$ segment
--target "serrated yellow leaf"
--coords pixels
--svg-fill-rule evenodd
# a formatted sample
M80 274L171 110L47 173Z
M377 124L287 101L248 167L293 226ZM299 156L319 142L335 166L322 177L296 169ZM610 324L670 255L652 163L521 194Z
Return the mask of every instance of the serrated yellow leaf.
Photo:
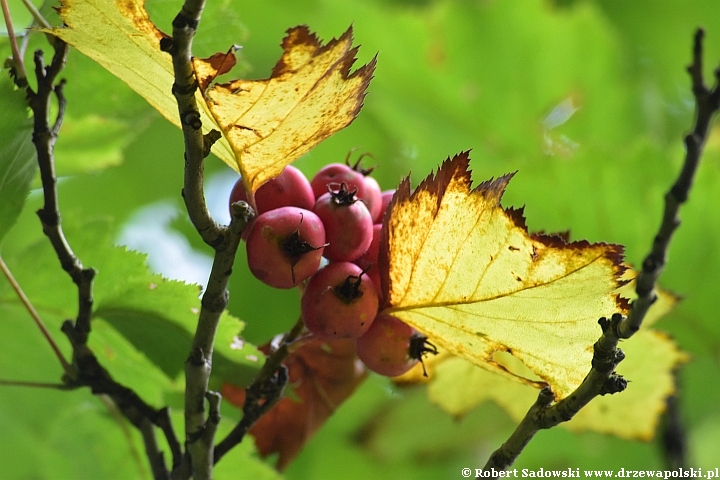
M221 84L209 85L217 74L216 68L208 60L194 59L193 63L198 80L208 102L210 110L235 153L246 190L253 193L266 181L279 175L285 167L323 140L352 122L361 108L367 87L374 71L375 59L350 74L350 69L354 62L357 47L352 48L352 27L339 38L324 45L304 25L289 30L282 44L283 54L274 69L270 78L265 80L238 80Z
M551 387L557 399L564 398L581 383L591 362L593 344L601 333L597 319L626 311L627 303L614 292L622 283L622 246L579 242L566 243L560 236L529 235L520 211L500 207L500 198L512 175L485 182L472 190L466 152L444 162L435 176L431 175L411 194L408 179L400 185L386 217L380 256L380 268L383 276L385 312L396 316L428 336L431 341L451 354L464 358L481 367L510 377L521 378L518 374L507 369L496 358L497 352L509 352Z
M596 397L570 421L560 425L576 432L589 430L618 436L622 438L648 440L653 436L659 417L664 410L666 397L674 392L673 372L679 364L688 360L687 355L680 351L672 340L662 333L642 330L621 345L627 357L616 370L630 381L627 389L620 394ZM493 358L503 367L524 379L524 384L485 370L466 360L441 351L439 355L427 357L424 362L428 377L424 377L422 365L418 365L405 374L394 379L398 384L426 382L429 400L453 416L462 417L486 401L492 400L508 412L514 420L520 421L537 398L538 388L545 386L524 364L506 352L497 353ZM658 298L647 313L644 326L657 320L672 310L678 301L678 296L664 289L657 288ZM628 298L635 298L634 280L638 272L629 268L621 278L631 281L616 291ZM532 381L538 381L535 388L531 385ZM586 371L592 367L588 363Z
M621 345L627 357L616 370L630 381L626 390L619 394L596 397L571 420L560 425L572 431L593 431L631 439L649 440L653 437L660 415L665 410L665 398L674 392L674 384L671 372L681 363L687 360L687 356L678 349L675 343L662 333L654 331L640 331L629 341ZM492 400L506 410L514 420L520 421L537 398L538 390L529 386L514 382L476 366L468 361L458 357L448 356L435 366L428 387L428 398L450 414L461 417L488 400Z
M171 56L159 49L160 40L167 36L153 24L144 8L144 0L63 0L59 12L65 26L48 31L100 64L148 101L155 109L176 126L180 126L177 102L172 94L174 78ZM236 170L238 169L233 152L225 139L221 139L213 145L212 151L222 160ZM218 128L209 112L200 92L196 92L204 133Z
M200 89L196 94L204 134L213 129L221 131L224 136L212 146L213 153L242 175L248 192L254 192L266 181L280 174L286 166L324 139L351 123L361 108L367 87L374 71L375 59L350 74L358 47L352 48L352 29L324 46L305 26L290 29L282 44L284 52L268 80L236 80L228 83L211 85L213 79L227 70L227 64L215 62L210 59L193 61ZM144 8L144 0L63 0L60 14L66 26L49 31L94 60L126 83L176 126L180 126L177 103L172 93L174 77L170 55L161 51L159 45L161 38L168 37L153 24Z

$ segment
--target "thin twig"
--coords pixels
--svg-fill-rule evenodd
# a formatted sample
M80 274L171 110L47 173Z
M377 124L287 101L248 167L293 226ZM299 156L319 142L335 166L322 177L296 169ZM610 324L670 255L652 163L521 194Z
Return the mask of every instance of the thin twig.
M693 52L693 63L687 68L692 80L692 90L696 100L696 118L692 132L685 137L686 154L682 169L675 183L665 196L665 207L661 225L655 238L650 252L644 260L641 272L636 279L636 290L638 297L633 303L628 319L620 325L619 334L621 338L628 338L639 329L647 311L657 297L654 290L658 278L665 266L669 245L674 232L680 224L678 212L680 207L687 199L707 136L712 118L720 107L720 89L717 82L720 77L720 66L715 72L716 86L711 90L706 87L702 75L702 43L704 35L703 29L699 29L695 34Z
M162 430L170 448L172 459L172 465L173 471L181 465L183 457L183 453L181 445L175 433L170 416L170 409L166 407L157 411L154 420L154 424Z
M38 313L18 283L0 255L0 268L23 305L29 313L52 349L59 361L66 375L72 379L75 373L72 367L65 358L51 334L40 317Z
M137 467L139 475L143 478L147 478L147 472L143 466L143 460L137 448L136 447L130 430L125 419L115 403L110 398L105 395L98 395L98 398L111 415L121 430L127 442L130 453Z
M52 29L52 25L45 19L39 11L30 0L22 0L22 2L27 9L32 15L35 22L43 28L48 30Z
M684 424L681 417L679 403L679 395L676 393L666 398L666 410L664 416L664 424L662 428L661 445L662 453L667 469L674 470L688 467L687 456L687 436ZM675 390L678 391L677 378L677 372L675 372Z
M690 74L697 107L694 129L685 139L686 155L682 169L675 183L665 197L665 210L660 228L654 239L652 249L644 261L642 270L636 280L637 299L633 301L627 319L616 313L610 322L606 319L599 320L604 333L595 345L592 368L582 383L571 395L552 405L553 393L547 388L541 391L537 400L508 440L492 454L483 470L507 470L538 430L549 428L570 419L591 400L598 395L612 394L624 390L627 381L614 373L615 367L625 356L617 346L619 340L628 338L638 331L649 308L656 301L655 284L664 267L672 234L680 224L678 214L679 208L687 199L713 117L720 108L720 67L715 71L716 83L711 91L705 86L702 75L702 51L703 30L698 30L694 38L693 63L688 69Z
M279 346L266 360L261 370L252 383L246 390L246 396L243 408L243 417L233 429L215 448L215 462L217 463L228 451L241 442L247 433L262 415L268 411L281 399L288 380L288 372L282 364L288 355L290 346L302 334L304 323L301 317L290 331L283 338Z
M45 67L42 52L38 51L34 54L36 76L38 81L37 92L27 87L29 105L33 112L34 120L33 142L36 148L45 204L37 213L41 221L45 235L49 238L62 267L69 275L78 288L78 313L75 324L79 339L86 343L90 330L93 301L92 286L95 270L84 267L72 250L64 235L58 203L57 186L53 152L58 133L64 117L66 101L63 92L64 81L55 84L55 80L64 66L68 51L68 45L57 38L55 45L55 54L50 65ZM50 126L50 101L53 93L58 101L58 111L55 121Z
M92 393L96 395L105 395L111 399L125 418L141 432L148 457L155 479L161 479L166 480L170 478L152 426L158 423L157 419L163 417L163 410L156 410L144 401L131 389L122 385L114 380L107 370L101 365L94 354L85 342L82 334L77 332L70 320L63 323L62 330L68 338L73 348L78 376L77 380L72 382L68 381L69 385L75 388L87 386L91 388Z
M24 381L8 380L0 379L0 386L16 386L23 387L44 388L62 390L69 390L75 388L64 383L52 383L40 382Z
M21 88L27 87L27 76L24 64L23 56L20 53L18 46L8 5L6 0L0 0L0 4L2 9L4 20L8 34L9 42L10 42L13 55L13 61L15 72L15 83Z

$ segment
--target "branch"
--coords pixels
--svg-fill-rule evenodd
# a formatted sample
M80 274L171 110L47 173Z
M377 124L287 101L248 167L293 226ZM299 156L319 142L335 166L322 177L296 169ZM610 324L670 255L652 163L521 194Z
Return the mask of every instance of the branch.
M145 402L131 389L122 385L114 380L105 368L101 366L94 354L76 331L71 321L67 320L62 326L62 330L68 338L73 348L75 365L77 370L77 379L66 379L66 383L70 388L89 387L94 395L107 395L114 403L125 418L141 432L147 454L155 479L169 480L169 473L165 465L164 457L159 447L153 426L163 425L167 417L167 409L156 410ZM178 443L171 429L163 429L169 444ZM173 450L173 464L179 464L181 460Z
M628 316L614 315L610 321L603 317L599 322L604 332L595 345L592 368L582 383L571 395L552 405L553 395L549 388L543 389L534 404L508 440L492 454L483 470L505 470L512 464L538 430L549 428L570 419L591 400L598 395L618 393L626 388L627 381L614 373L615 367L625 356L617 346L619 340L631 337L641 326L647 312L656 299L655 284L665 265L668 250L672 235L680 223L678 215L680 205L686 201L690 190L712 119L720 107L720 66L715 72L716 84L712 91L705 86L702 76L702 42L704 34L700 28L695 35L693 53L693 64L687 69L690 74L697 107L695 124L691 133L685 138L686 154L683 166L677 180L665 196L665 209L661 225L655 238L650 252L644 260L642 270L636 280L636 291L638 298L633 302Z
M36 93L28 86L27 91L29 105L33 112L34 120L33 142L36 148L44 198L44 207L37 212L45 234L49 239L63 268L69 275L78 288L78 313L74 327L80 340L85 343L89 334L93 303L92 284L96 272L91 268L85 268L72 250L64 235L58 203L57 188L53 151L59 130L63 120L66 103L63 93L64 80L55 85L57 76L64 66L68 51L67 44L57 39L52 63L46 67L44 63L42 50L36 51L34 56L36 77L38 82ZM58 113L51 128L50 124L50 102L53 93L58 101Z
M94 269L84 267L69 245L63 232L58 204L57 181L54 164L54 146L64 117L66 102L63 92L64 81L54 82L64 66L68 51L68 44L57 38L52 42L55 52L51 64L45 67L42 50L36 51L34 56L37 81L37 92L26 86L28 102L34 116L33 142L36 148L44 198L44 207L37 212L43 227L43 231L50 241L63 269L68 273L78 289L78 314L75 321L68 320L63 323L62 330L69 340L73 350L71 371L62 378L66 389L89 387L94 395L106 395L114 402L118 409L142 434L155 479L169 479L169 474L156 439L153 425L161 428L173 453L173 466L181 464L182 453L170 422L167 409L156 410L145 402L132 390L116 382L100 364L87 344L90 332L93 307L93 280L96 273ZM58 109L55 120L50 127L50 104L53 93L58 100Z
M185 166L184 185L182 193L190 219L204 241L214 248L221 244L226 233L224 228L215 222L207 208L203 190L204 168L204 159L210 151L202 134L202 125L195 95L198 87L191 63L191 46L206 0L186 0L181 10L173 21L173 37L163 39L160 44L161 50L171 54L175 78L172 90L178 104L179 115L185 142Z
M206 206L203 189L204 159L209 153L212 142L219 138L218 132L212 131L203 137L202 125L195 95L198 87L191 64L191 46L204 6L204 0L186 0L181 10L173 21L173 36L160 41L160 48L172 56L175 79L173 93L176 99L185 142L185 166L183 196L190 219L204 241L215 250L214 260L207 286L202 298L198 324L189 356L185 366L186 382L185 405L185 430L187 450L191 457L193 477L197 480L212 478L214 438L219 418L220 395L208 391L208 384L211 371L214 342L219 320L228 303L227 285L242 231L253 216L252 210L243 202L232 204L232 219L229 227L219 226L211 216ZM205 401L209 401L210 415L205 415Z
M638 297L633 303L628 319L620 325L619 331L621 338L628 338L639 329L647 311L656 299L655 284L665 265L669 246L673 233L680 224L678 213L680 207L687 199L707 136L712 119L720 107L720 89L718 85L720 78L720 66L715 70L716 84L712 91L705 86L702 75L702 43L704 35L703 29L699 29L694 36L693 63L687 68L692 80L692 90L696 100L696 119L692 132L685 137L686 154L683 166L677 180L665 196L665 207L661 225L655 238L650 252L644 260L642 270L636 281L636 290Z
M212 367L212 358L215 338L220 318L227 305L229 296L227 287L242 231L252 216L252 209L244 202L233 203L231 209L232 219L223 243L217 246L211 271L207 286L202 298L198 322L189 357L185 365L186 382L185 403L185 428L187 448L192 459L193 477L197 480L212 477L214 438L219 417L217 413L220 397L217 393L207 391ZM210 415L206 418L205 411L206 398L210 403Z
M287 368L282 364L289 353L289 347L300 335L304 327L304 323L301 317L290 331L283 338L280 345L266 360L261 370L250 386L246 390L246 396L243 408L243 417L228 435L216 446L214 455L216 463L230 450L242 441L244 437L254 424L282 398L288 379Z

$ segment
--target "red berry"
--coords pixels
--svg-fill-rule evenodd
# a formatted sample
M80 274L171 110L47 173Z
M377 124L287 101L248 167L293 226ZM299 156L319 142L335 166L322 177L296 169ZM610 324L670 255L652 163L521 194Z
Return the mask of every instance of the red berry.
M360 199L364 198L365 189L364 176L347 165L339 163L335 163L324 166L313 178L310 183L316 199L328 192L328 185L345 183L350 191L357 188L357 195Z
M382 314L376 317L367 332L356 340L356 348L358 356L368 368L382 375L389 376L396 376L401 375L411 369L417 362L422 360L422 355L428 353L437 353L435 347L427 341L426 337L420 335L411 327L393 316Z
M363 198L371 214L374 223L381 223L384 212L382 209L382 195L380 187L376 179L368 175L364 177L365 187L364 198Z
M371 279L380 299L382 300L382 291L378 263L380 239L381 235L382 224L375 224L373 227L373 235L371 243L367 251L361 256L352 262L362 268Z
M318 337L326 339L343 338L358 338L366 332L377 314L378 306L378 298L371 281L357 265L347 262L329 263L310 278L301 301L301 311L306 327Z
M266 212L257 217L250 229L246 247L249 268L258 279L272 287L284 289L291 288L310 276L318 270L325 244L325 231L322 221L311 211L289 206Z
M257 210L257 215L285 206L293 206L308 210L312 209L315 199L310 183L301 171L289 164L279 176L270 180L261 186L255 193L255 199ZM248 201L242 179L238 179L230 195L230 204L239 201Z
M334 190L325 194L318 199L313 207L313 211L322 221L325 227L328 245L324 252L324 256L332 261L352 261L362 255L370 246L372 239L372 218L364 203L358 201L353 191L348 191L348 186L342 183L338 190Z
M381 210L380 219L377 223L382 223L383 218L392 199L396 191L395 189L390 189L392 190L387 190L382 192L381 197L381 204L382 202Z

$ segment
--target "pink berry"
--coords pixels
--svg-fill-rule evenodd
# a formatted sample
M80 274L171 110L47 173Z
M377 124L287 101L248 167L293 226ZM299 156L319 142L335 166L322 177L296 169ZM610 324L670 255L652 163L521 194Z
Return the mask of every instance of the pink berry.
M285 206L293 206L308 210L312 209L315 199L310 183L301 171L289 164L279 176L270 180L261 186L255 193L255 199L257 210L257 215ZM238 179L230 195L230 204L239 201L248 201L242 179Z
M329 263L310 278L301 301L301 311L306 327L318 337L328 339L361 337L370 327L371 323L377 314L378 306L378 298L371 281L357 265L347 262Z
M334 190L325 194L318 199L313 207L313 211L322 221L325 227L327 241L328 245L324 252L324 256L332 261L352 261L362 255L369 247L372 240L372 218L364 203L358 201L353 191L348 191L347 185L342 183L338 190Z
M418 361L422 361L422 356L427 353L437 354L435 347L427 341L426 337L420 335L411 327L395 317L385 314L381 314L376 317L367 332L356 340L356 348L358 356L368 368L382 375L389 376L399 376L411 369Z
M246 246L249 269L258 279L271 286L282 289L291 288L312 275L318 270L325 245L325 231L322 221L311 211L289 206L266 212L257 217L250 228Z

